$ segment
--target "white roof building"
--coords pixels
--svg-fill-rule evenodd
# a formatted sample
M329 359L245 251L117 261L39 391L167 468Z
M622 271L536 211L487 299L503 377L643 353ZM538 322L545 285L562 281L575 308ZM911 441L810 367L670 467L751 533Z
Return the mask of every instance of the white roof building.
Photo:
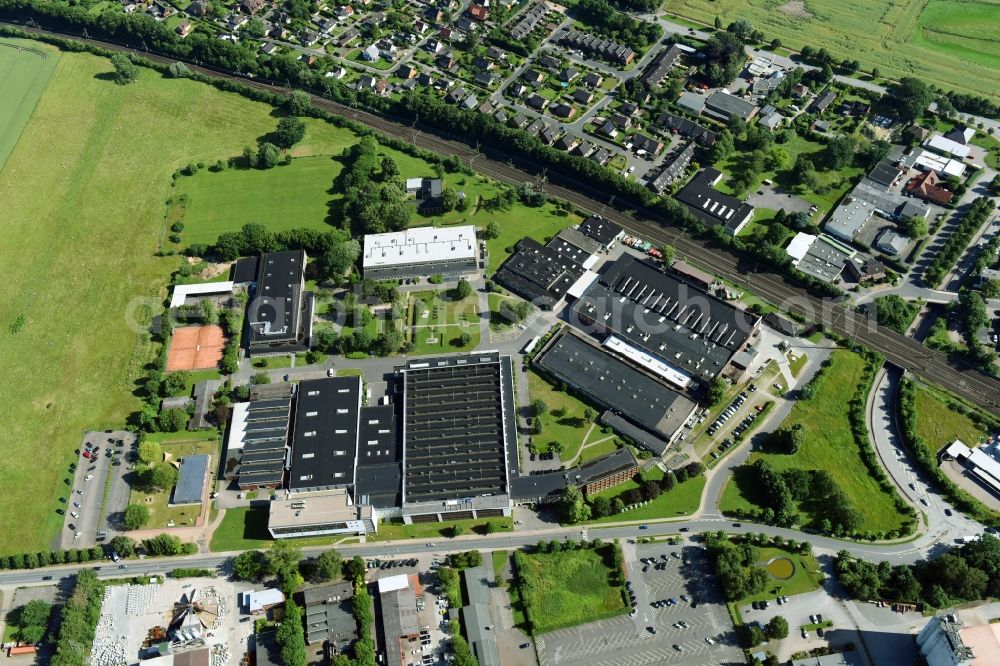
M364 237L363 268L366 277L389 277L392 273L396 278L421 275L467 273L475 270L478 258L476 232L474 225L450 227L422 227L381 234L369 234Z
M952 140L940 135L936 135L927 140L924 145L934 151L949 156L962 160L966 159L969 154L969 150L967 146L961 143Z
M200 295L215 294L232 293L234 286L234 282L230 281L197 284L181 285L175 285L172 295L170 307L175 308L185 305L186 297Z
M971 449L960 440L955 440L946 450L946 454L957 460L963 458L977 477L994 490L1000 492L1000 463L980 448Z
M272 606L280 604L284 602L285 598L281 590L269 588L264 590L256 591L252 590L245 593L245 600L248 608L248 612L252 614L261 612Z
M391 576L378 579L378 590L380 594L409 588L408 574L399 574L397 575Z
M937 154L922 149L912 160L913 167L926 171L934 171L940 176L944 178L950 176L963 177L966 170L966 165L958 160L943 157Z

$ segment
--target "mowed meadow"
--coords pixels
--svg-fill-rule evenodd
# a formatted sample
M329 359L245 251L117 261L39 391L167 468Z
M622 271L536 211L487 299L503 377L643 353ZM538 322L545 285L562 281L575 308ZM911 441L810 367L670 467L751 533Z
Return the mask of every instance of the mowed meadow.
M46 89L0 173L0 261L4 277L0 284L0 399L4 413L0 439L0 478L4 478L0 502L0 553L48 548L61 526L58 498L66 494L65 477L85 430L119 427L138 405L133 382L149 354L142 337L130 323L136 304L152 298L154 307L167 294L163 285L179 259L154 257L164 229L165 200L172 195L171 172L193 161L209 163L237 154L276 126L272 108L200 83L169 79L144 68L137 82L122 88L109 80L110 61L87 54L62 53ZM337 143L343 144L343 131L317 121L309 126L312 145L332 151L328 138L338 134Z
M777 36L786 47L798 50L807 45L828 50L837 59L857 59L865 72L878 66L881 76L896 79L906 76L917 77L946 89L1000 99L1000 0L671 0L665 11L712 25L717 15L726 24L740 18L750 19L754 27L764 31L767 41Z

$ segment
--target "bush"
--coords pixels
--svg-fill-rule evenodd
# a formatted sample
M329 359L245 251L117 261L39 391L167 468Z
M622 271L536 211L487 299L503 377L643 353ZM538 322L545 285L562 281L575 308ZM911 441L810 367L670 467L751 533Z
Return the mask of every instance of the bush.
M124 513L124 521L126 529L131 530L136 530L142 528L148 523L150 516L148 507L142 504L129 504Z

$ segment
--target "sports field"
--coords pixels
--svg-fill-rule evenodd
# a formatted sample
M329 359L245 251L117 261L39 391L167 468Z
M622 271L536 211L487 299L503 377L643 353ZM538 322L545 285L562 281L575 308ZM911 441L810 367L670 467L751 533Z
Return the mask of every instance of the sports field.
M65 470L84 430L118 427L139 405L134 381L153 351L131 322L146 307L158 307L165 295L165 282L177 259L153 256L163 230L165 202L172 193L170 173L192 161L211 162L235 154L275 127L271 108L193 81L167 79L146 69L132 85L120 86L97 76L112 71L108 60L85 54L63 53L13 152L0 172L0 238L0 260L5 278L0 283L0 398L4 408L0 466L4 492L0 494L0 553L46 549L63 522L55 512ZM25 322L15 335L10 330L16 321Z
M828 50L838 59L858 59L864 72L878 66L881 76L897 79L906 76L914 76L948 89L1000 99L1000 0L674 0L666 6L667 11L711 25L717 15L726 23L745 17L765 33L766 39L779 38L785 46L798 50L807 45Z
M0 42L0 169L14 147L45 88L59 58L59 51L41 43L26 40L2 38Z
M207 325L205 326L188 326L176 328L172 331L167 360L166 368L167 372L181 370L203 370L217 367L219 362L222 358L226 341L223 329L217 325Z

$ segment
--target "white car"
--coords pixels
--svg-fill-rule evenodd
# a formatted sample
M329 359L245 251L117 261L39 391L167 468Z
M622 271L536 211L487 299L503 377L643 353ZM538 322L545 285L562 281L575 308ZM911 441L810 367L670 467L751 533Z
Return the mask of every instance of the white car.
M709 645L714 645L716 641L712 638L710 637L706 637L705 640Z
M79 514L76 512L71 512L70 515L74 518L79 518Z
M632 173L635 171L635 166L633 165L628 168L627 173L631 174Z
M85 477L85 481L88 481L93 479L93 474L89 474Z
M330 377L334 377L335 375L335 369L333 368L329 368L327 372L327 376Z
M78 539L82 536L82 532L79 532L79 531L75 533L74 538L74 539Z

